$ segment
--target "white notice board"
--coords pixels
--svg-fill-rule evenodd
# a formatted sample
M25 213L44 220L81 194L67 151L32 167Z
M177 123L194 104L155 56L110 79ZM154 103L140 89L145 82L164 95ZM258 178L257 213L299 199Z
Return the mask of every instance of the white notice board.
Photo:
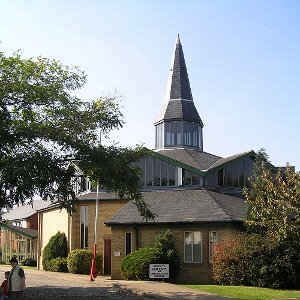
M169 278L169 264L150 264L149 267L149 278L158 278L156 279L163 278Z

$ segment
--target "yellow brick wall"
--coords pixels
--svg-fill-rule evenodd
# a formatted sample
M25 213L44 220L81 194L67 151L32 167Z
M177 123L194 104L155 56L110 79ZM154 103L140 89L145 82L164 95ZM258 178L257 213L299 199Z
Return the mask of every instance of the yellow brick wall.
M211 273L211 265L209 261L209 231L217 231L219 240L225 238L227 234L233 233L238 231L238 229L232 225L228 224L217 224L215 225L203 224L201 225L177 226L168 227L164 226L139 226L138 231L133 227L112 227L112 253L120 252L120 256L112 256L112 279L121 279L120 269L121 263L125 256L124 254L125 240L125 232L132 232L133 250L136 250L136 237L138 234L139 247L143 247L153 245L155 241L155 237L162 229L171 229L175 239L175 243L177 251L180 257L180 273L176 281L181 282L192 282L205 284L212 282ZM184 263L184 231L202 231L202 263Z
M40 249L41 251L39 257L40 263L39 265L42 269L41 258L42 260L42 255L41 255L44 248L47 244L52 236L56 234L58 231L63 232L65 233L68 240L70 239L69 232L69 216L66 210L54 209L40 213L40 214L39 220L40 219L39 237L40 241Z
M105 225L104 222L108 221L118 210L128 202L127 200L103 200L98 202L97 237L96 241L97 247L97 251L103 255L103 240L111 237L111 228ZM76 208L76 213L73 214L72 218L72 222L71 229L72 233L71 250L80 248L80 206L88 206L88 230L89 228L88 237L88 248L92 250L94 245L95 219L95 210L96 206L95 201L81 201Z
M88 248L92 250L94 245L95 219L95 201L81 201L76 206L76 211L70 216L68 215L66 210L54 209L53 210L40 213L41 233L40 232L41 240L41 251L45 246L51 237L59 231L65 233L68 239L69 247L69 251L80 248L80 206L88 206ZM98 203L97 241L97 251L103 255L103 242L104 238L111 238L111 229L103 223L108 220L124 205L129 201L126 200L103 200ZM40 257L40 267L41 265L41 255Z

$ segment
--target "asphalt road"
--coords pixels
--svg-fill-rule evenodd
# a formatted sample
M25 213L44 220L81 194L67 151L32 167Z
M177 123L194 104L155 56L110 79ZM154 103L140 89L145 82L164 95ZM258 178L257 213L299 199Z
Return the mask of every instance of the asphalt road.
M60 273L37 271L39 270L31 270L25 269L26 281L26 285L27 287L24 294L24 299L37 300L69 300L67 299L76 300L83 300L87 299L91 300L102 299L113 299L117 300L121 298L125 300L143 300L150 299L137 295L133 294L130 290L122 289L112 281L108 280L104 280L92 282L89 280L89 276ZM2 272L4 279L4 272L11 268L8 266L0 266L0 277Z

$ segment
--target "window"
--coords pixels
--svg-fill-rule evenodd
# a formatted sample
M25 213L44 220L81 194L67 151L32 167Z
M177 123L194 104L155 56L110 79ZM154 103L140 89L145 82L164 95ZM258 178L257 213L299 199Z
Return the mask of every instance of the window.
M218 236L216 231L210 231L209 234L209 259L210 263L212 260L212 256L214 247L218 240Z
M222 169L218 171L218 186L224 186L224 170Z
M184 233L184 261L186 262L201 263L202 261L202 233L199 231L188 231Z
M81 206L80 209L80 241L81 249L87 248L88 246L88 206Z
M126 232L125 235L125 256L126 256L132 252L132 236L131 232Z

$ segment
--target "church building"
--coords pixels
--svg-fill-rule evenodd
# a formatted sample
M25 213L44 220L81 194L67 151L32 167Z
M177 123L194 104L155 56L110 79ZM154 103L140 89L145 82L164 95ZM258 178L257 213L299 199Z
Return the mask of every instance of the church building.
M249 176L251 176L255 155L253 151L241 153L225 158L205 152L203 148L203 123L194 103L180 39L178 35L170 69L165 98L154 124L155 128L155 148L150 156L139 162L139 166L143 171L141 178L143 198L157 216L154 221L147 221L142 218L134 204L130 202L125 205L110 219L104 223L111 227L112 266L111 273L113 279L121 278L120 267L123 258L129 253L139 248L154 244L155 237L161 230L170 229L175 238L177 251L180 257L180 273L176 281L183 282L212 283L211 259L213 244L230 234L234 234L241 229L246 212L246 206L241 192L243 187L247 186Z
M123 199L112 193L101 191L98 195L86 179L78 191L77 212L71 215L54 204L42 208L37 211L37 229L34 237L35 253L30 255L37 259L38 268L42 268L42 252L51 237L59 231L65 233L68 240L68 251L83 248L93 249L94 242L97 246L97 251L103 255L103 274L111 274L111 279L121 279L120 266L125 256L137 249L154 244L156 235L166 229L170 229L175 238L175 245L180 258L180 272L176 280L180 282L199 283L203 284L212 282L212 273L211 262L213 245L230 234L235 234L242 229L246 211L242 190L248 183L248 178L252 175L255 153L251 151L240 153L224 158L204 151L203 130L204 125L194 103L182 46L178 35L170 69L165 98L154 124L155 128L155 149L149 151L149 156L138 162L141 172L141 190L144 200L156 216L154 220L147 221L141 217L135 205L130 201Z

